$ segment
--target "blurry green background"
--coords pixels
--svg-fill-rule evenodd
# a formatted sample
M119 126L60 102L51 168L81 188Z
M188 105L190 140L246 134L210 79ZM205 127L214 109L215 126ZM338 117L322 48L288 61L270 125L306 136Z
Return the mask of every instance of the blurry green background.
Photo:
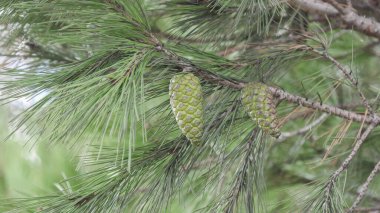
M51 147L46 147L35 145L33 141L28 141L28 138L21 132L16 132L10 139L3 141L10 134L10 128L9 123L13 116L12 111L17 111L15 106L25 107L21 102L17 102L11 105L4 106L0 108L0 134L2 141L0 144L0 198L8 198L32 196L39 196L46 195L54 191L67 189L68 186L63 186L59 183L65 176L68 177L78 174L76 171L77 163L76 158L65 148L59 146Z

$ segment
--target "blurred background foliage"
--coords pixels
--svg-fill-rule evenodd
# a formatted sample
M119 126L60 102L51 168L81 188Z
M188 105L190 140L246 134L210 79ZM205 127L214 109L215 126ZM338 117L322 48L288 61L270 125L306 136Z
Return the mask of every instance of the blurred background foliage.
M12 111L15 107L7 106L0 107L1 132L0 133L2 140L0 144L0 190L2 199L14 197L35 196L45 195L60 190L64 190L66 186L62 186L60 183L63 178L81 174L76 168L78 160L71 152L63 147L50 147L34 145L32 141L28 141L28 138L22 134L17 134L5 141L3 140L10 134L9 122L12 117ZM22 105L21 102L16 104Z

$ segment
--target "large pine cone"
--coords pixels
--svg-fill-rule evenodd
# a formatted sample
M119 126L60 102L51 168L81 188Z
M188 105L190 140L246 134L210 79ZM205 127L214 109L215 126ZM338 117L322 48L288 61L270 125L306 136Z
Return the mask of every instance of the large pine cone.
M204 123L203 116L204 112L203 105L203 97L201 85L199 79L191 73L186 74L179 74L175 76L171 79L169 87L170 103L176 119L178 125L182 132L192 144L197 145L201 142L201 140L203 133Z
M248 83L242 90L241 97L242 95L242 103L246 111L253 120L257 123L259 127L272 136L276 138L280 136L279 126L278 121L276 117L276 110L273 96L270 92L265 84L259 83Z

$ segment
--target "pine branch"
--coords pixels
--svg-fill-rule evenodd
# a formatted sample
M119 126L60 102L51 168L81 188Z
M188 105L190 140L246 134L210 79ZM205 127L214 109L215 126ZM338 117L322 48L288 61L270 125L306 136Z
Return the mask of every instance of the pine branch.
M168 1L167 5L172 14L175 18L174 27L177 31L185 34L190 37L197 37L203 40L211 40L224 41L233 37L235 41L239 39L263 34L268 35L273 25L280 26L279 13L285 6L284 2L280 0L273 0L269 1L255 0L224 1L214 0L193 1L183 0L179 0L177 1Z
M290 35L287 37L276 39L268 39L255 43L249 44L245 44L245 43L235 46L230 47L217 53L219 55L224 57L236 52L248 49L254 49L262 47L266 47L278 45L283 45L291 43L295 43L300 40L305 38L305 36L301 35Z
M370 116L374 116L375 114L374 110L372 108L369 103L369 102L361 90L358 86L358 80L353 77L352 75L352 71L349 70L343 65L334 58L328 54L326 50L322 52L319 51L309 46L309 50L319 55L332 62L344 75L352 84L359 95L361 99L363 104L369 112Z
M229 79L223 77L202 69L193 64L190 60L181 57L174 52L164 46L154 34L150 33L149 38L150 36L151 42L155 45L155 49L168 57L174 63L185 72L191 72L197 75L202 78L202 79L211 83L230 88L239 90L243 88L247 82L241 80ZM306 98L291 94L278 88L270 87L270 92L275 96L281 100L287 100L288 102L295 103L301 106L311 108L332 114L345 119L352 120L358 122L372 123L376 126L380 124L380 116L373 114L373 117L367 117L363 115L358 114L354 112L345 110L337 107L327 105L316 102L311 101ZM104 0L109 4L114 7L116 12L121 13L124 17L129 15L124 11L122 7L112 0Z
M380 211L380 207L366 208L362 207L364 208L357 208L353 211L356 212L365 212L374 213L378 213Z
M255 127L253 131L249 129L245 138L229 153L224 156L222 161L215 165L213 169L209 171L215 180L219 182L222 192L217 192L217 194L213 200L212 204L208 206L204 212L236 212L244 211L239 206L239 202L245 202L245 212L261 212L262 206L260 196L264 191L265 186L263 182L263 168L264 150L265 142L261 136L261 131ZM231 182L225 182L224 178L230 175L234 178Z
M349 210L348 211L349 213L354 212L357 208L359 204L364 197L367 191L368 191L368 187L370 183L374 180L375 176L379 173L380 169L380 161L378 161L374 168L371 172L364 184L360 187L358 197L357 195L356 199Z
M367 128L360 136L355 143L355 145L351 152L341 165L330 177L328 182L325 187L324 201L324 205L325 205L329 206L330 200L330 195L332 192L336 182L341 173L346 170L353 159L364 142L371 132L375 127L375 125L371 124L367 127Z
M269 90L272 94L281 100L287 100L288 102L295 103L301 106L311 108L332 114L346 119L355 121L357 122L374 123L376 126L380 124L380 117L377 115L373 115L373 117L368 117L349 111L336 107L311 101L305 98L295 95L286 92L281 89L273 87L270 87ZM243 88L247 82L241 81L242 80L227 79L207 71L199 68L186 59L182 58L171 51L165 48L158 40L154 38L154 42L157 44L156 49L164 54L173 61L186 72L192 72L208 82L227 87L239 90Z
M303 10L307 12L320 14L324 15L335 16L338 14L338 11L333 7L329 4L319 0L289 0L288 2L292 5Z
M232 190L230 191L226 200L226 203L223 211L227 213L232 212L233 212L235 207L237 206L238 200L241 195L241 194L245 188L250 186L246 185L249 168L253 164L255 164L257 153L255 155L254 150L254 143L258 143L257 139L258 129L259 128L257 128L252 131L251 135L248 139L245 148L245 152L238 169L235 175L237 176L233 185L231 188ZM254 174L255 177L258 174ZM246 201L250 203L252 202L250 201ZM249 208L250 209L253 207Z
M357 114L350 111L346 111L339 108L311 102L310 103L307 99L295 96L284 91L279 91L277 88L271 87L271 91L275 96L279 96L281 99L285 99L290 102L322 111L342 117L346 119L353 120L361 123L364 119L366 123L375 123L377 126L380 121L379 116L375 114L367 99L361 90L358 86L358 80L352 76L352 72L348 70L345 66L332 57L325 51L321 52L309 46L306 49L322 56L333 63L349 80L351 82L358 93L364 105L370 113L370 115L374 119L368 119L362 116ZM170 59L174 61L185 71L189 72L193 72L201 77L205 80L216 84L228 87L235 89L239 89L243 88L246 82L236 80L226 79L204 70L198 68L193 64L185 59L181 58L173 52L167 49L155 38L155 43L158 45L156 49L166 54Z
M140 24L131 18L131 17L127 12L122 5L120 5L117 1L113 0L102 0L106 3L112 6L113 10L114 10L119 13L120 13L129 20L131 24L138 28L140 27Z
M318 0L311 0L313 1L305 0L289 0L289 3L300 8L305 11L331 16L337 16L346 24L360 32L372 37L380 38L380 23L373 19L361 16L356 13L352 8L348 7L344 7L338 3L334 0L326 0L328 3Z
M315 112L315 110L311 108L307 108L303 110L298 110L286 116L282 122L283 123L290 122L288 121L295 120L301 118L305 118L311 115ZM358 103L350 103L338 105L337 107L342 109L349 110L354 110L363 106L361 102L356 102ZM375 103L376 99L371 99L370 102L371 104Z
M329 116L328 114L322 114L321 116L309 124L297 130L290 132L282 132L280 137L275 141L280 143L286 140L291 137L297 136L298 135L302 135L310 131L315 127L319 125L326 120Z
M377 115L373 118L350 111L346 110L336 107L324 104L318 102L314 102L302 97L288 93L278 88L272 87L270 87L270 92L281 100L286 100L292 103L295 103L301 106L307 107L310 108L331 114L345 119L352 120L356 122L364 122L369 124L372 123L376 126L380 124L380 117Z

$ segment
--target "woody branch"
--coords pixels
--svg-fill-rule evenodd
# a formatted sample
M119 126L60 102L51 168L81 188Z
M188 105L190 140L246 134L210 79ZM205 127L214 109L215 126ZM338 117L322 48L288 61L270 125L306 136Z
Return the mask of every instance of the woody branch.
M333 16L338 18L351 28L351 27L360 32L372 37L380 38L380 23L375 20L371 18L362 16L357 13L352 7L348 6L344 6L334 0L328 0L324 1L320 0L288 0L288 3L295 7L310 13L315 13L329 16Z

